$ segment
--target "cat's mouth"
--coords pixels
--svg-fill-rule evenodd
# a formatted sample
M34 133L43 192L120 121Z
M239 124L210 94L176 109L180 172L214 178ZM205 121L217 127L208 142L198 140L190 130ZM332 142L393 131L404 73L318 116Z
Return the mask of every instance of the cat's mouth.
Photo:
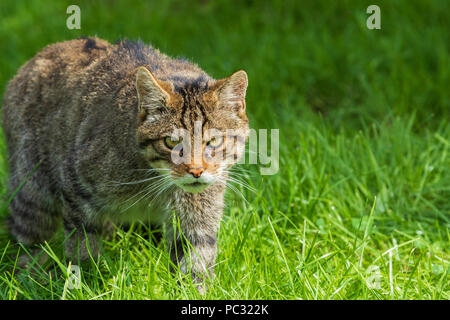
M194 193L198 193L202 191L215 182L215 178L209 173L205 172L198 178L194 178L191 174L187 174L183 176L174 179L174 183L183 190L187 192Z
M207 185L206 183L196 182L192 182L194 183L190 183L184 184L185 186L194 187L199 187Z
M193 193L197 193L202 191L207 188L210 184L211 183L197 182L189 182L191 183L187 183L179 184L179 187L188 192Z

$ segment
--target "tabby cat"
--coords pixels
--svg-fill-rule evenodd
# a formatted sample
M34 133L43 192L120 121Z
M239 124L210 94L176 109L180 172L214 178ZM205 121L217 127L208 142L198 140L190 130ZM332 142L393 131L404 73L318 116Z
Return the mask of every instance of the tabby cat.
M167 238L171 244L171 257L183 272L192 274L194 280L200 283L208 275L212 276L217 250L216 237L224 205L224 195L231 166L243 155L249 129L245 109L245 97L248 80L245 72L241 70L224 79L215 80L194 64L183 59L174 59L141 42L120 41L114 45L97 38L89 37L49 45L25 64L7 86L3 102L3 126L9 154L10 176L9 187L12 192L18 190L10 204L11 213L7 220L12 236L27 246L49 240L62 220L66 236L66 255L83 260L100 252L97 238L107 221L117 222L143 220L163 225L177 218L179 228L167 228ZM182 239L188 240L194 249L188 260L181 247ZM231 128L235 134L225 134ZM222 157L214 157L221 152Z

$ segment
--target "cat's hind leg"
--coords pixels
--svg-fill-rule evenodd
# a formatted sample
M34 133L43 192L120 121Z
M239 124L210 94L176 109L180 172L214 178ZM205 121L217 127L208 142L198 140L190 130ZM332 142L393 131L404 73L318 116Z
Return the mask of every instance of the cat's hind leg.
M99 239L102 229L101 224L90 221L88 216L86 207L90 206L82 199L75 197L66 195L64 199L63 220L64 231L66 240L65 247L66 256L74 262L79 262L89 260L91 257L96 259L100 253Z
M56 230L59 222L59 215L54 208L47 206L37 197L32 194L27 192L27 188L22 188L13 198L10 203L11 214L7 219L7 224L11 233L16 239L19 242L25 245L39 244L49 240Z
M43 264L47 259L45 253L41 253L41 249L32 246L44 243L45 241L49 241L58 227L60 218L58 212L39 198L39 195L34 194L29 186L25 185L12 199L9 205L11 212L6 221L6 223L13 237L20 243L26 246L30 247L30 251L31 255L25 254L19 257L18 264L19 268L28 268L29 264L37 257L38 264Z

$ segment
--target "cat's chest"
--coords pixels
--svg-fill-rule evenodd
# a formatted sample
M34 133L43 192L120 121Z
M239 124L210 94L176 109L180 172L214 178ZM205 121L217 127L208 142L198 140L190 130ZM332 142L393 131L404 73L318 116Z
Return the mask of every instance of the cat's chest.
M159 225L165 222L169 216L171 211L168 206L163 203L147 203L143 202L128 206L113 206L108 210L108 214L111 219L123 223L130 223L135 221L139 221L146 222Z

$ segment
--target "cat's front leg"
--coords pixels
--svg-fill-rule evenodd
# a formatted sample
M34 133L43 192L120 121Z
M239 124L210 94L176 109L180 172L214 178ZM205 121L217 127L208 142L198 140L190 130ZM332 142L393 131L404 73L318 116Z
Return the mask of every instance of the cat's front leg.
M214 279L214 266L217 252L216 235L202 236L189 236L185 238L189 244L184 246L181 243L181 239L177 238L174 246L172 247L171 254L172 261L179 266L181 272L185 274L191 274L193 283L197 284L197 288L202 295L205 292L206 288L204 284L207 279Z
M86 209L90 207L88 203L83 199L72 195L70 197L66 194L63 200L63 224L66 241L65 244L65 248L66 256L71 260L75 262L81 261L80 262L89 260L91 256L96 259L100 253L99 236L102 229L100 224L89 219L89 216Z
M174 204L174 210L176 214L177 222L168 236L172 238L171 255L172 261L179 266L181 272L192 275L193 282L199 284L198 289L202 294L205 290L204 281L209 278L214 279L214 268L217 251L217 234L223 210L223 194L222 190L211 187L211 189L206 190L202 193L196 194L185 193L178 197Z

